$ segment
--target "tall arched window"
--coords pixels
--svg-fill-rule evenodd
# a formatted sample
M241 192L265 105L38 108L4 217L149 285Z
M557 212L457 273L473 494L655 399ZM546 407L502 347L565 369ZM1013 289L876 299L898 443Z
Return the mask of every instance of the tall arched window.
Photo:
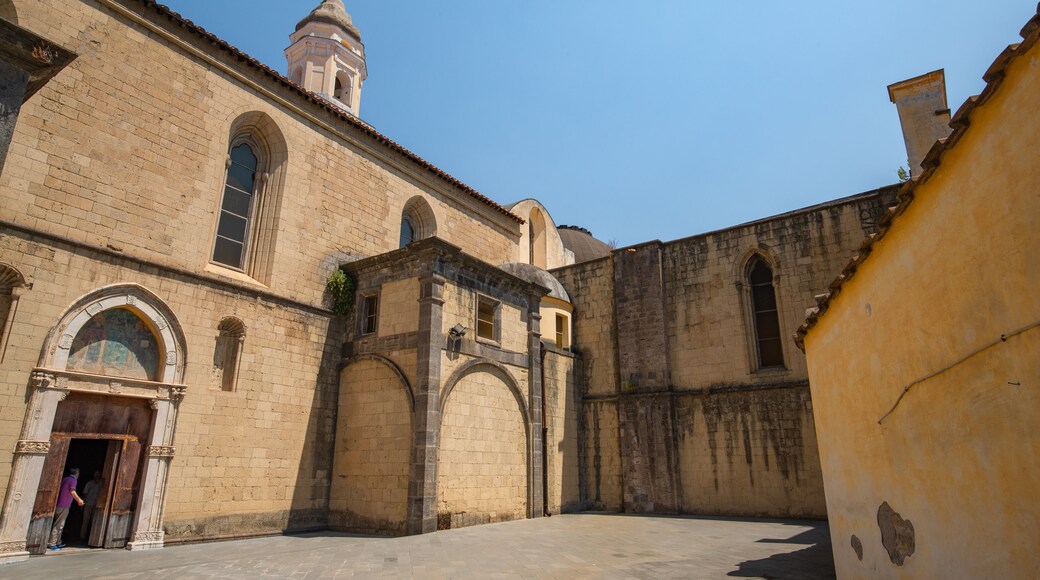
M763 259L757 256L752 259L748 273L748 281L750 286L752 307L759 367L784 367L784 362L781 335L775 291L773 285L773 272Z
M399 245L402 248L416 240L416 233L415 220L409 213L405 213L402 218Z
M263 159L261 149L250 134L240 136L233 141L227 159L227 168L224 191L213 254L213 261L237 269L246 270L250 237L257 200L261 192Z
M213 359L213 382L223 391L232 391L236 390L239 367L245 336L245 327L241 320L233 317L223 318L218 326L218 332Z

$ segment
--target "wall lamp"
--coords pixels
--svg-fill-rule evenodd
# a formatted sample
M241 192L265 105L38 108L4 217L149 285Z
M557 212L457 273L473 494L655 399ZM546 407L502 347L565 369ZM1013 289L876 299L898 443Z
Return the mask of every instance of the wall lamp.
M454 339L461 339L467 333L469 329L465 327L459 323L458 323L448 331L449 336Z

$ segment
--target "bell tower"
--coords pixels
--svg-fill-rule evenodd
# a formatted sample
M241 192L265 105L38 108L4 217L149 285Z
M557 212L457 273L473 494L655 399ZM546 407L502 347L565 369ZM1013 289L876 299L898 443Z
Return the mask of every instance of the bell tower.
M361 89L367 74L364 48L359 30L355 27L341 0L323 0L321 4L296 25L295 32L290 35L291 44L285 51L288 64L288 75L291 80L307 90L321 95L355 116L359 116Z

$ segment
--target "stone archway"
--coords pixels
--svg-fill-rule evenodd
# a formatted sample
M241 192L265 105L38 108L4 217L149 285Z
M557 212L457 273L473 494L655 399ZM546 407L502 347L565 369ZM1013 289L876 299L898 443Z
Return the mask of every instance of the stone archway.
M530 423L523 396L514 378L501 364L478 360L472 361L455 372L446 384L442 400L438 455L437 490L438 528L474 525L529 517L534 503L532 493Z
M38 365L31 373L31 393L16 450L0 523L0 562L27 559L26 538L36 495L51 447L52 429L59 403L71 393L147 401L152 411L152 421L148 440L140 442L143 447L141 474L128 549L149 549L163 547L162 525L169 464L174 454L173 442L179 405L187 388L182 384L186 360L186 346L183 334L173 313L159 297L138 284L118 284L101 288L77 300L48 334ZM85 372L75 364L70 371L69 360L75 339L82 329L100 314L115 310L129 311L148 327L158 344L154 370L144 378L115 376Z

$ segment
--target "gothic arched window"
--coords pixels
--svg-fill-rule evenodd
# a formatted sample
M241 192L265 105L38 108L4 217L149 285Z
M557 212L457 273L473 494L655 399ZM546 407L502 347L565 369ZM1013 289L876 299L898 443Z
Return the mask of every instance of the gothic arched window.
M240 270L245 270L246 266L251 230L254 225L254 214L261 188L261 173L263 165L263 158L259 145L247 134L238 137L232 143L227 160L227 169L224 190L213 253L213 261Z
M763 259L757 256L752 260L748 273L748 279L750 290L759 367L784 367L784 362L781 335L775 291L773 284L773 272Z
M402 218L399 245L402 248L416 240L417 233L413 217L409 214L405 213Z

